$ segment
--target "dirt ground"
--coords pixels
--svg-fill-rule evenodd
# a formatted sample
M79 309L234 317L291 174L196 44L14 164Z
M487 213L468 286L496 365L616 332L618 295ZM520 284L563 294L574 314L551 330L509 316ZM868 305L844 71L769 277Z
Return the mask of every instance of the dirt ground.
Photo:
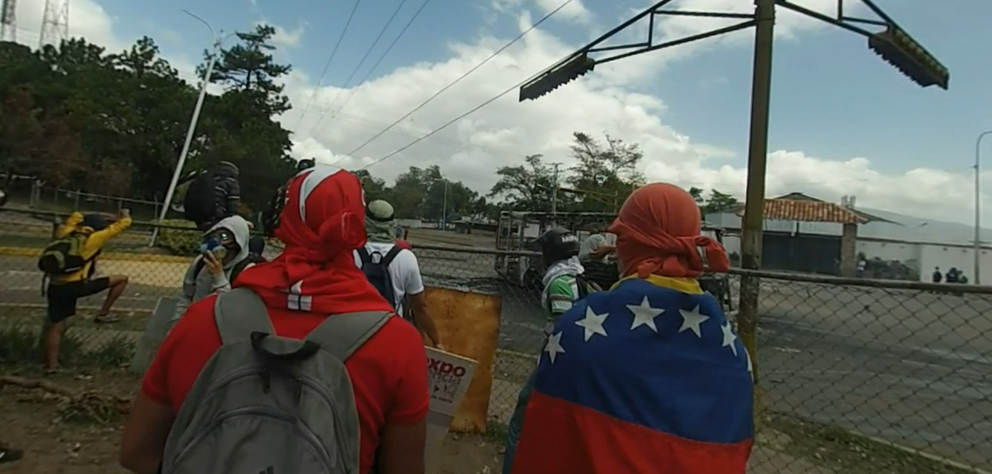
M127 474L117 461L122 420L115 420L107 425L61 421L60 398L36 389L24 389L8 385L0 389L0 441L25 451L24 458L14 463L0 465L1 474ZM429 474L487 474L499 472L500 460L499 447L483 436L450 434L438 456L438 464L429 470ZM122 370L108 373L61 375L51 378L52 382L75 391L99 390L101 394L132 397L140 381ZM1 368L0 375L14 375ZM36 374L23 373L17 375L31 377Z

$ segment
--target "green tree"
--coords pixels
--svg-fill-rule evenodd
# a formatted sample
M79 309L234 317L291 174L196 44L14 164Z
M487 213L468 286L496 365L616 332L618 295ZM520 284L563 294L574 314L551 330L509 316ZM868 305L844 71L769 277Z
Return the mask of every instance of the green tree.
M292 145L288 131L271 118L291 108L288 99L282 94L283 88L275 80L291 71L291 66L276 64L271 54L276 48L270 44L276 29L266 25L258 25L254 31L237 33L240 43L221 51L210 80L223 87L226 92L220 96L210 98L205 107L213 112L202 120L202 128L198 127L197 149L191 156L195 167L207 167L224 160L236 163L241 169L240 181L243 189L261 192L242 192L242 199L251 209L260 209L267 205L272 193L294 173L296 163L289 154ZM200 66L201 75L205 66Z
M695 201L695 202L701 206L705 203L705 199L703 195L704 191L703 189L696 187L691 187L688 191Z
M36 107L28 90L20 89L8 94L0 104L0 148L0 167L9 181L14 174L33 175L54 186L65 186L72 175L83 167L78 140L60 115L43 116L40 110Z
M574 142L571 148L571 155L579 163L570 171L574 172L566 180L571 186L579 200L579 210L590 212L616 212L633 190L644 183L644 178L636 169L643 155L638 145L626 143L607 134L603 145L590 136L577 131L573 135Z
M390 201L390 190L386 185L385 181L380 178L375 177L370 174L368 170L363 169L351 172L361 180L367 201L378 200L380 199Z
M544 163L542 155L530 155L525 158L525 165L500 167L497 171L498 180L489 192L488 197L500 197L510 207L516 210L523 210L539 212L550 212L553 193L555 185L554 171L551 167ZM559 192L559 198L564 197Z
M263 101L273 115L284 112L290 108L289 99L283 94L284 86L276 83L275 80L291 72L291 66L276 64L271 53L276 49L271 43L276 31L274 27L262 24L256 26L255 31L235 33L241 43L222 51L211 75L211 82L222 84L226 90L250 94ZM205 66L199 66L198 73L202 77ZM204 59L209 60L210 51L206 51Z
M711 189L710 195L703 209L704 215L712 213L717 213L735 210L740 204L738 200L731 195L722 193L715 189Z

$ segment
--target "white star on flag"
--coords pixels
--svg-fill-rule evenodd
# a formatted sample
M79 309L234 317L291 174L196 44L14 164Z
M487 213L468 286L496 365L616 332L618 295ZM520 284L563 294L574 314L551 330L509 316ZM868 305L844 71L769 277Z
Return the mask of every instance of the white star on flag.
M723 333L723 338L722 347L730 347L734 355L737 357L738 353L735 342L737 337L733 332L729 322L722 325L721 324L721 328ZM750 358L748 358L748 362L750 366Z
M631 331L641 326L646 326L657 333L658 331L654 319L666 311L663 309L658 309L650 306L647 296L645 296L639 305L625 305L631 311L634 316L633 322L631 326Z
M550 336L543 352L547 352L552 365L555 361L557 353L566 353L560 342L562 336L562 332L558 332Z
M699 305L696 305L693 309L688 311L679 309L679 312L683 318L683 322L678 332L680 333L686 330L691 330L697 337L702 338L700 325L711 317L701 314L699 311Z
M752 381L752 383L754 378L753 369L753 363L746 348L744 349L745 355L745 357L747 361L747 369L750 375L751 375Z
M575 322L576 325L584 328L584 340L587 341L596 333L607 337L607 333L603 325L604 321L609 315L609 313L597 314L587 305L586 313L584 318Z

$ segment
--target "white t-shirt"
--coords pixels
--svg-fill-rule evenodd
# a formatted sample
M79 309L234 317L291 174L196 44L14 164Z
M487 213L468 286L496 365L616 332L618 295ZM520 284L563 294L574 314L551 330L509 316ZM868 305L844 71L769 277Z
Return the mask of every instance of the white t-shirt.
M387 268L393 287L394 294L397 300L394 304L397 314L403 315L402 301L405 296L418 294L424 292L424 286L417 259L412 251L403 248L396 256ZM395 245L391 243L368 242L365 247L371 256L378 251L384 258ZM361 269L362 263L359 253L355 250L354 255L356 266Z
M599 249L602 246L608 244L608 240L603 234L592 234L584 240L581 244L579 252L579 257L580 261L603 261L602 257L598 258L593 258L592 253Z

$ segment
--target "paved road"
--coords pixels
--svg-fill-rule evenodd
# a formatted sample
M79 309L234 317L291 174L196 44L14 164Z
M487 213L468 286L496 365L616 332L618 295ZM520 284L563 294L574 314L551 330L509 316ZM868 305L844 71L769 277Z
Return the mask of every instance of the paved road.
M992 470L992 297L940 295L896 290L878 290L763 280L758 362L765 407L834 424ZM498 280L492 268L493 256L418 252L426 284L499 294L503 296L500 348L536 355L542 338L543 315L536 294ZM0 302L41 302L33 259L0 257ZM172 295L175 289L133 285L125 295L124 306L151 309L159 296ZM523 360L500 371L517 370L510 378L524 377L533 364ZM89 303L97 306L98 298Z
M839 425L864 433L992 470L992 298L985 296L958 296L895 290L883 290L765 281L762 290L759 336L759 369L767 407Z
M436 255L422 255L420 260L426 284L503 295L502 322L500 336L500 348L531 354L537 354L542 338L543 317L536 292L526 292L515 286L500 282L492 268L492 256L487 260L476 255L469 259L455 258L440 258ZM0 303L27 303L40 304L46 301L40 294L41 278L36 269L36 259L28 257L0 256ZM118 303L118 307L151 311L160 297L177 295L179 289L178 280L173 287L142 285L132 281ZM104 296L99 295L82 299L80 305L89 306L100 306Z

